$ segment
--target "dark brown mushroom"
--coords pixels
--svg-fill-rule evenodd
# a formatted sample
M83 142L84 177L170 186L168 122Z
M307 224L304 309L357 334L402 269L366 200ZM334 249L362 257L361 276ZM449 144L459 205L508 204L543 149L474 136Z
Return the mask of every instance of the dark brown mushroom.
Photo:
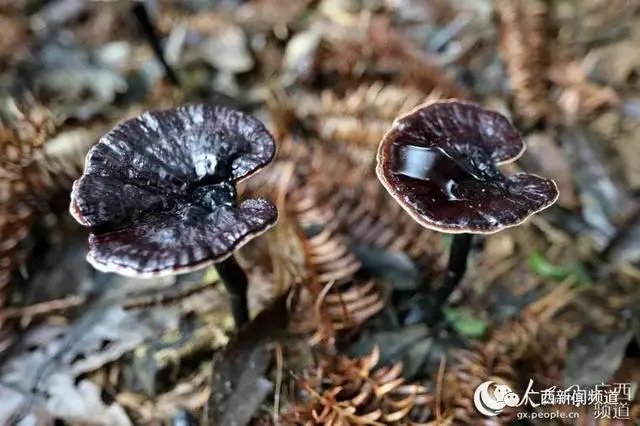
M434 296L439 308L463 277L471 244L472 234L490 234L520 224L532 215L552 205L558 197L558 190L554 181L530 174L520 173L510 176L503 175L497 165L516 160L523 153L525 146L519 133L504 116L475 104L456 100L446 100L424 105L397 119L381 141L377 156L377 175L384 187L415 220L424 226L438 231L455 234L444 284Z
M267 199L249 199L237 205L236 183L258 171L271 161L275 153L275 141L260 121L245 113L218 106L197 105L181 107L166 111L148 112L117 126L101 138L88 154L83 175L73 184L70 211L76 220L90 229L88 261L97 269L140 278L189 272L215 263L219 275L230 293L234 318L238 326L248 321L246 276L233 257L234 251L272 226L277 221L277 208Z

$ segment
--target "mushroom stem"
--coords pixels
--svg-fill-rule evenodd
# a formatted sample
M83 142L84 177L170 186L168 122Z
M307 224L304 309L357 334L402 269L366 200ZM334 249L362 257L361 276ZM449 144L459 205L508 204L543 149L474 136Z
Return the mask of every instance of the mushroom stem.
M245 324L249 322L249 315L247 294L248 284L248 280L244 271L237 262L234 256L231 256L215 265L216 270L227 291L229 292L231 309L237 330Z
M165 57L158 32L149 15L145 0L137 0L133 7L133 13L139 23L144 34L147 38L157 58L161 63L170 82L176 87L180 87L180 83L176 73L168 63Z
M432 326L442 318L442 307L458 285L464 276L467 268L467 259L471 249L473 234L467 233L456 234L453 239L450 250L448 263L442 286L436 291L432 301L433 303L429 312L427 312L428 324Z

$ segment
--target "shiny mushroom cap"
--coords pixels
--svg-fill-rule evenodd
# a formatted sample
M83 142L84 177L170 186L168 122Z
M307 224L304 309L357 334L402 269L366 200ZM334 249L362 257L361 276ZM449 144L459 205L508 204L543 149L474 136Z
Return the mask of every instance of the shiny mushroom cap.
M532 174L521 173L506 177L499 169L498 165L516 160L524 151L525 147L520 135L504 116L475 104L455 100L439 101L420 107L397 119L381 141L377 155L377 175L386 189L415 220L426 227L443 232L489 234L520 224L530 216L552 205L558 197L557 185L552 181Z
M266 199L249 199L237 205L236 183L258 171L270 163L276 153L274 140L262 123L250 115L220 106L192 105L164 111L147 112L136 118L123 122L103 136L87 155L84 173L72 186L70 212L78 222L90 229L88 261L99 270L137 277L147 277L189 272L223 260L248 241L271 227L277 220L277 208Z

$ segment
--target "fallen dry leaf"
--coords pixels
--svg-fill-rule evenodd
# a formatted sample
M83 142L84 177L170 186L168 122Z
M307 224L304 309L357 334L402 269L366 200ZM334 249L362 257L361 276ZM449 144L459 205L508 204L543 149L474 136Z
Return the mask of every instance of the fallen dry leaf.
M286 296L281 297L243 329L238 334L226 347L214 356L212 368L211 396L207 410L210 425L231 426L246 426L257 412L266 397L273 389L274 384L264 376L272 360L271 344L275 342L279 334L287 327L287 315Z
M619 105L620 99L613 89L589 81L582 64L575 60L570 62L563 62L555 63L551 68L549 72L549 77L553 84L558 85L559 93L556 98L558 104L566 115L568 120L574 120L578 117L591 113L602 107Z

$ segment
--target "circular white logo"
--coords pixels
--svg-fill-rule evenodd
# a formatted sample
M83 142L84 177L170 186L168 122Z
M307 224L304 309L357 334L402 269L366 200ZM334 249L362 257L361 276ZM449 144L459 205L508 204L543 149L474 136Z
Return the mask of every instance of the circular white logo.
M509 407L514 407L518 406L520 399L518 395L512 391L509 386L498 384L492 381L486 381L479 385L474 394L474 404L477 410L482 414L486 416L491 417L499 415L507 405ZM493 384L494 389L491 393L490 389Z

